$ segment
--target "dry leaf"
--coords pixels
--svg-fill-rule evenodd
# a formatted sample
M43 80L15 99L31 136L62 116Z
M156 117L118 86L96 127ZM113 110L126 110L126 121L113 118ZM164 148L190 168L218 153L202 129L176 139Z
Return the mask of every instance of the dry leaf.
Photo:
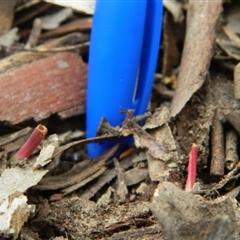
M152 136L155 141L166 149L168 150L168 154L165 154L164 159L159 158L157 159L151 156L151 154L147 153L148 167L149 175L152 181L160 181L164 179L168 178L170 172L177 169L178 165L177 166L178 158L178 154L176 150L177 150L173 136L170 128L168 124L164 124L164 125L158 128L154 129L151 133Z
M167 155L168 152L166 148L159 144L144 130L136 123L135 122L128 119L127 119L122 129L122 133L124 136L128 136L131 132L133 135L136 147L144 148L147 149L153 158L165 160L168 158Z
M222 1L200 1L190 0L189 3L187 19L187 30L183 53L181 63L180 70L178 78L177 86L171 107L171 116L173 117L177 115L182 109L191 97L202 85L205 80L208 70L209 64L211 59L213 46L215 38L215 30L218 19L222 9Z

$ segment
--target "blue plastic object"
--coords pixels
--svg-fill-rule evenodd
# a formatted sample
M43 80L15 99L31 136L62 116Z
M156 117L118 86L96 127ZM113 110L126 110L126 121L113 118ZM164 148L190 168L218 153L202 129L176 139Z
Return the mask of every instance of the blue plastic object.
M93 22L90 44L88 84L87 89L87 138L95 137L97 129L102 117L106 117L109 122L112 126L120 125L126 116L120 113L120 109L135 109L135 115L145 114L149 100L153 83L158 53L162 21L162 13L163 7L162 0L111 0L107 1L101 0L97 0ZM100 144L89 144L87 147L89 157L95 157L101 154L113 143L105 141Z

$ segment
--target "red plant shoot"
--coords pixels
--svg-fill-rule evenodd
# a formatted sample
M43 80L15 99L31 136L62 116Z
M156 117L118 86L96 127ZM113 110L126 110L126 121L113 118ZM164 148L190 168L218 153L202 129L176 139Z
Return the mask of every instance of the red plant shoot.
M27 140L18 151L15 155L15 157L17 160L21 160L22 159L27 158L31 155L41 142L44 138L47 133L48 130L47 129L44 125L39 124L34 130L30 136Z
M191 148L189 159L188 166L188 173L187 180L185 188L186 189L184 190L189 192L192 188L196 180L197 165L198 153L198 149L196 145L194 143Z

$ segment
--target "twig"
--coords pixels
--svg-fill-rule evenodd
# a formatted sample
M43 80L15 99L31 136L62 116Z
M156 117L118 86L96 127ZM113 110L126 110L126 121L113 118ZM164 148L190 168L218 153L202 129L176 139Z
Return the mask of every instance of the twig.
M85 42L85 43L73 45L74 46L67 46L56 48L51 49L47 50L35 49L26 49L19 47L8 47L1 45L0 44L0 49L5 49L17 51L29 52L40 53L46 53L57 52L70 51L75 50L80 48L88 47L90 43L91 42Z
M213 121L211 138L212 148L212 156L211 160L210 173L211 175L215 175L222 176L224 173L224 166L225 161L224 156L225 158L224 151L224 142L223 129L222 122L216 118Z
M225 165L228 170L232 170L235 166L237 163L239 158L237 152L237 132L233 129L231 129L226 132L225 146L226 150L225 149L226 153Z
M234 98L236 99L240 99L240 63L239 63L235 66L234 71Z

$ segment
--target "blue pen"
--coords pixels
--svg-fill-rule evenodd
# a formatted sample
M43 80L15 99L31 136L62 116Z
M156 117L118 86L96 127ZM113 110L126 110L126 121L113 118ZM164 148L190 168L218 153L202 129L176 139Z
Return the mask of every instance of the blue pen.
M113 126L119 126L126 116L120 113L120 109L135 109L135 115L140 115L146 112L151 93L158 54L161 30L163 5L162 0L133 0L129 1L125 0L111 0L109 1L97 0L95 10L93 21L90 44L89 65L87 92L87 137L90 138L96 136L96 132L102 117L106 117L109 123ZM113 141L105 141L100 144L89 144L87 147L89 157L93 158L100 155L108 148L113 145Z

